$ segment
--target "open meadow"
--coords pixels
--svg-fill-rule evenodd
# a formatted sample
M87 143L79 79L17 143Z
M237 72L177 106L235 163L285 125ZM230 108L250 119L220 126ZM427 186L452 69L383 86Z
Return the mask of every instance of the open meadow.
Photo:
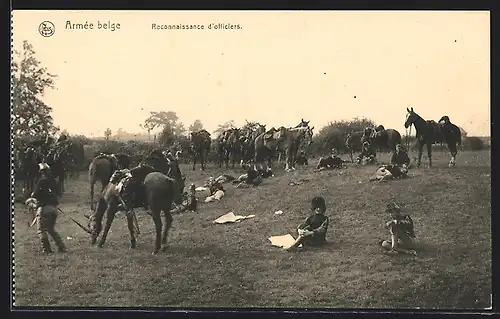
M68 180L59 207L65 212L59 215L57 228L67 244L69 253L43 256L35 227L28 228L31 218L22 204L15 204L15 306L122 306L145 307L314 307L397 308L485 308L490 306L491 279L491 158L488 150L459 152L456 167L448 168L449 154L435 151L433 155L433 168L427 168L427 156L422 157L423 168L413 168L408 179L380 183L367 181L376 170L375 166L357 167L351 164L341 170L314 172L312 166L289 173L277 170L274 177L265 180L259 187L240 189L226 183L227 194L220 202L199 204L198 213L186 212L175 215L169 238L169 251L152 256L154 226L151 217L139 210L138 216L141 232L136 250L129 250L129 236L124 214L120 213L113 224L104 247L100 249L89 245L89 236L70 221L69 216L87 223L83 214L90 214L88 177L84 171L77 180ZM330 223L326 246L293 253L271 246L267 237L289 233L296 237L296 227L309 213L309 200L316 195L325 196ZM383 253L377 241L388 237L383 225L389 218L384 211L387 203L393 200L403 204L415 223L418 256L390 256ZM187 177L186 184L193 182L199 187L211 176L229 173L236 176L243 172L239 169L220 169L209 162L207 171L191 171L191 166L183 164L181 168ZM214 224L213 220L230 211L243 216L255 213L256 217L232 224ZM302 185L290 186L289 182L304 180ZM388 160L390 154L381 154L381 163ZM207 194L199 192L200 203ZM277 210L283 210L283 215L274 215Z

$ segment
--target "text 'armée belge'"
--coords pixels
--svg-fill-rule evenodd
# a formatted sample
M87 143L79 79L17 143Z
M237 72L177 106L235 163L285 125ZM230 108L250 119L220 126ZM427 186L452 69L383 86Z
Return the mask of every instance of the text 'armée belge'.
M97 22L92 22L86 21L83 23L72 23L72 22L68 20L65 25L65 29L74 30L95 30L93 29L102 30L106 30L113 31L122 29L120 23L112 22L108 20L109 21L102 21L98 20Z

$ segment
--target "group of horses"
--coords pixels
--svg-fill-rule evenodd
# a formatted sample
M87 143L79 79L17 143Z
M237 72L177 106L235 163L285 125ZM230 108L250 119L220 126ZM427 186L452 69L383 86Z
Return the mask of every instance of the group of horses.
M272 160L283 155L286 156L286 170L294 170L297 154L301 146L306 147L312 143L312 139L314 127L309 127L309 121L302 120L296 127L286 127L272 128L266 131L266 126L261 124L250 125L240 128L231 128L222 132L215 140L217 144L217 161L220 168L224 163L227 169L231 161L233 169L238 160L242 165L252 163L256 165L263 165L267 160L267 164L270 168ZM192 168L194 171L198 160L201 164L201 169L205 170L205 165L212 141L210 133L205 130L191 133Z
M309 121L302 120L297 126L288 128L282 126L277 129L273 127L266 132L266 125L258 124L245 126L241 128L231 128L222 132L215 140L217 152L217 162L220 168L224 163L227 169L231 161L233 169L238 160L242 165L251 163L258 165L267 160L267 165L271 166L272 159L286 157L285 170L294 170L298 152L300 148L306 148L312 143L313 127L309 127ZM459 127L451 123L448 116L444 116L437 122L433 120L425 120L412 109L408 109L404 128L409 129L413 125L416 131L416 147L418 151L418 166L420 166L423 149L427 145L429 164L432 167L432 145L438 143L445 143L448 147L452 156L449 164L455 164L457 152L457 145L461 145L461 133ZM345 140L345 146L350 156L351 162L354 162L353 152L362 149L363 142L369 142L371 146L380 151L394 151L397 144L403 144L402 137L397 130L380 125L376 127L366 127L364 130L348 133ZM212 144L211 134L205 130L191 133L192 168L194 171L198 160L201 164L201 169L205 170L208 154Z
M59 195L66 190L64 186L68 171L74 171L77 175L83 165L82 160L84 156L83 144L70 139L63 135L57 141L50 137L35 140L24 143L21 142L13 147L13 161L16 180L23 179L23 189L25 193L31 193L34 189L35 183L39 175L39 163L47 163L51 168L52 174L56 179L58 187L57 192Z

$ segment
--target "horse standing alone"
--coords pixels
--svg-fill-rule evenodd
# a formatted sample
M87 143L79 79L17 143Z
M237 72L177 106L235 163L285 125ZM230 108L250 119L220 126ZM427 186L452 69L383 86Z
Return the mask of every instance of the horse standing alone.
M426 144L429 161L429 167L432 167L432 144L444 142L446 143L451 155L449 166L455 166L457 153L457 144L461 146L461 133L459 128L455 125L451 123L441 126L437 122L430 120L425 120L416 113L413 108L409 109L407 107L407 117L404 126L407 128L414 124L416 130L417 146L419 154L418 155L417 167L419 167L421 163L421 159L424 145Z

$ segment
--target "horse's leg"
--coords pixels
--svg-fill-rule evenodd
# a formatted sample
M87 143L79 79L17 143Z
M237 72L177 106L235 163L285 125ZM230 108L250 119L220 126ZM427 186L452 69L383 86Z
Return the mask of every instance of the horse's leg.
M417 167L420 167L421 163L421 159L423 151L423 144L420 142L418 142L418 154Z
M95 180L92 180L91 178L90 185L90 202L92 212L94 209L94 201L93 203L94 195L94 190Z
M455 166L456 164L456 158L458 151L457 152L457 147L456 143L452 142L448 142L447 145L449 150L451 154L451 158L449 164L449 166Z
M200 160L201 170L204 171L205 169L206 161L208 153L207 155L203 149L200 154Z
M354 163L353 157L353 153L352 149L349 149L350 156L351 160L351 163Z
M128 213L130 214L126 214L127 222L128 229L130 234L130 249L132 249L136 248L136 242L135 231L134 222L133 213Z
M427 146L427 150L429 162L429 167L432 167L432 143L428 143Z
M106 224L99 242L98 245L99 248L102 248L105 242L112 223L115 216L116 210L116 205L108 205L107 209L106 210Z
M162 248L164 251L167 247L167 244L168 234L173 222L173 218L169 210L170 209L168 209L164 211L164 215L165 227L163 227L162 239L161 244L162 244ZM170 206L172 205L168 205L166 206Z
M196 164L196 159L197 155L196 152L193 156L193 162L192 169L194 172Z
M161 247L162 224L161 217L161 209L153 208L151 206L151 213L155 226L155 230L156 232L154 249L153 254L155 255L160 251Z

